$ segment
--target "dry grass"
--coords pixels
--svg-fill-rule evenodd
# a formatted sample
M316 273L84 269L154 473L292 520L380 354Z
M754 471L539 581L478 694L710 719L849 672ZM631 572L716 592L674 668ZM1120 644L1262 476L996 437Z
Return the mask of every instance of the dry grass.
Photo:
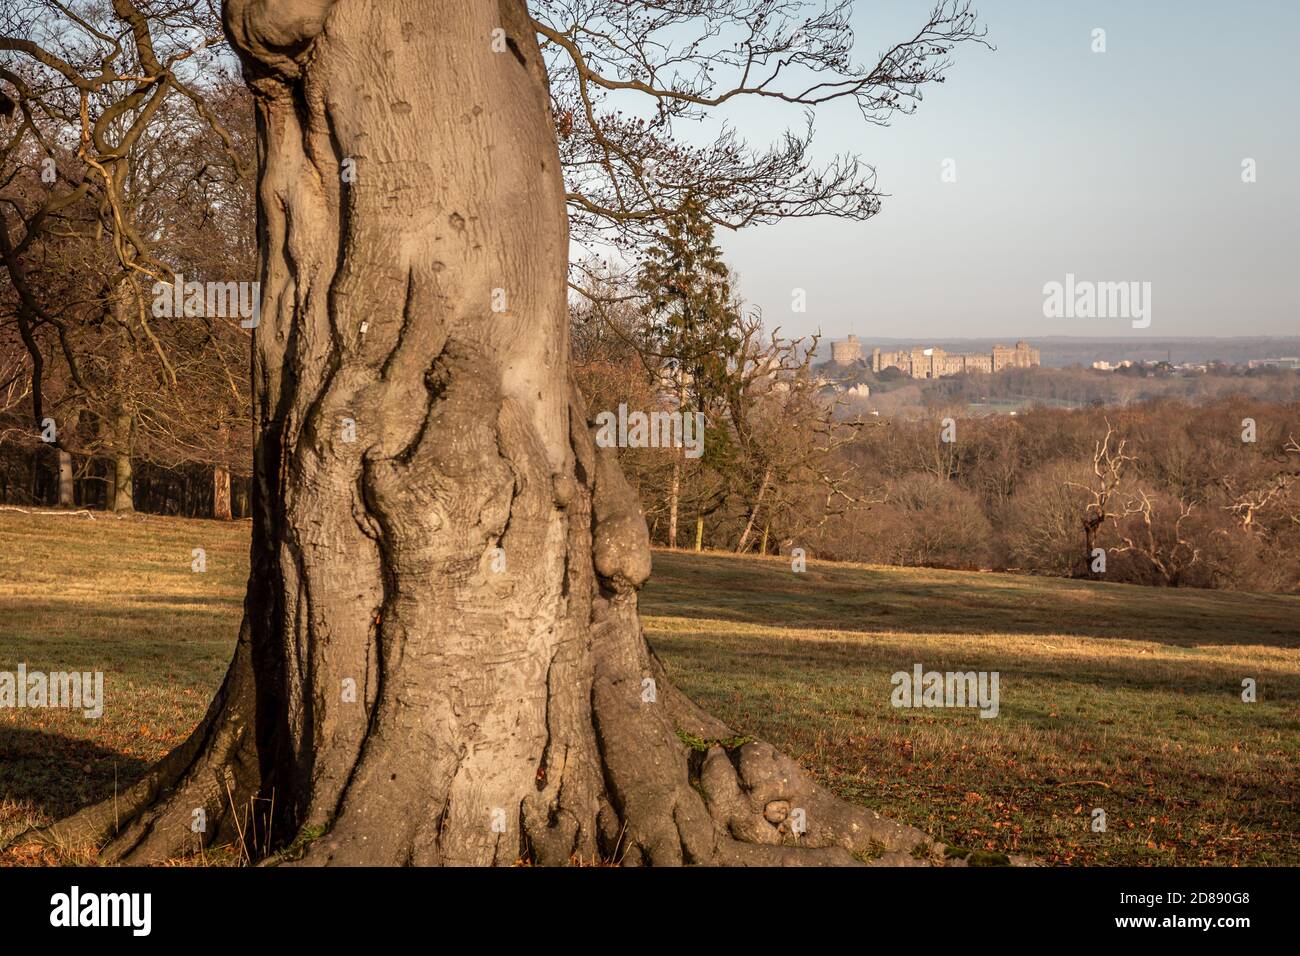
M819 564L798 575L782 560L656 552L656 575L643 597L647 634L677 682L739 731L772 740L843 795L925 829L955 845L1029 853L1057 863L1300 864L1300 598L1148 589L1019 576ZM58 517L4 513L0 513L0 670L103 670L108 701L100 721L61 710L0 710L0 838L128 786L197 723L228 662L241 611L248 525L164 518ZM889 675L918 663L936 670L997 670L1001 676L1001 716L983 721L972 711L894 709ZM1245 705L1239 697L1242 677L1257 679L1262 699ZM2 861L16 863L88 861L65 853ZM1107 833L1090 832L1090 811L1106 809ZM206 549L207 573L190 571L194 547ZM197 862L231 862L221 854Z

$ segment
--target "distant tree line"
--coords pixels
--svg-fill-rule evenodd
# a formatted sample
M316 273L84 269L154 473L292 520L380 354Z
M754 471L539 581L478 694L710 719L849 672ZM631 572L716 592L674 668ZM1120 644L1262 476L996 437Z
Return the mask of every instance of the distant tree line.
M811 555L872 563L1022 571L1127 583L1296 592L1300 584L1300 405L1234 396L1197 404L1162 399L1125 406L1081 409L1035 408L1019 415L971 416L957 403L917 420L892 420L843 452L853 463L856 494L867 502L803 538ZM944 418L952 424L955 441L943 442Z

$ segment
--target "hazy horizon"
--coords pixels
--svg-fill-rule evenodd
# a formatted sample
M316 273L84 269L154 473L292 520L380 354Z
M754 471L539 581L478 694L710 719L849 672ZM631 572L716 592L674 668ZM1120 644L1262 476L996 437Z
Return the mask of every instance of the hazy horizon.
M1133 339L1294 335L1300 296L1289 279L1291 253L1300 246L1300 188L1293 173L1300 141L1297 124L1285 121L1295 81L1286 75L1290 38L1300 23L1300 6L1259 0L1239 4L1228 19L1207 4L1096 2L1070 5L987 0L976 3L996 50L957 48L947 83L928 92L917 113L883 128L866 127L846 103L819 111L815 152L820 161L849 150L875 166L884 200L882 213L863 224L820 218L718 234L745 298L788 334L912 339L1067 336ZM1044 318L1044 286L1071 273L1081 281L1150 283L1151 322L1137 329L1128 318ZM923 23L930 0L892 0L856 6L857 58L867 60ZM753 144L768 140L800 117L762 103L738 103L726 116ZM1106 53L1092 52L1094 27L1106 30ZM807 312L790 307L795 288L806 291ZM1255 160L1256 182L1242 182L1242 162ZM956 182L942 182L943 162L950 159Z
M1042 366L1059 368L1080 365L1086 367L1099 360L1117 362L1123 360L1153 362L1167 359L1175 364L1200 364L1216 361L1239 365L1255 360L1300 356L1300 335L1196 336L1159 336L1141 337L1109 335L1043 335L1024 338L1040 352ZM975 336L859 336L863 357L868 359L873 346L887 351L922 346L935 346L953 353L986 353L995 345L1012 345L1021 337L994 335ZM824 359L830 359L830 343L843 337L823 337L818 344L817 354Z

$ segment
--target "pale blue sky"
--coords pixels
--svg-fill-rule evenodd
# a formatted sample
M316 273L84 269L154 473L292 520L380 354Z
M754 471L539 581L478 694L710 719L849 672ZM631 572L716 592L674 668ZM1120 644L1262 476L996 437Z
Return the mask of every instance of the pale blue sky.
M852 149L876 167L885 198L882 214L865 223L806 219L719 236L747 299L762 306L767 322L791 333L908 337L1091 335L1128 336L1300 334L1300 296L1295 279L1300 243L1300 130L1294 45L1300 33L1300 3L1276 0L1213 3L1190 0L984 0L977 4L997 51L959 47L947 83L929 90L918 112L885 128L866 127L848 104L819 112L818 147L822 157ZM1044 282L1063 280L1068 271L1085 280L1152 282L1152 323L1138 331L1125 319L1045 319L1042 312ZM915 31L926 15L930 0L858 0L855 19L860 60ZM767 103L734 106L726 116L755 142L799 116L777 114ZM1240 165L1246 156L1257 160L1258 182L1243 185ZM791 289L807 290L808 313L791 313ZM1107 53L1091 52L1094 27L1106 29ZM955 159L957 182L941 182L941 162Z

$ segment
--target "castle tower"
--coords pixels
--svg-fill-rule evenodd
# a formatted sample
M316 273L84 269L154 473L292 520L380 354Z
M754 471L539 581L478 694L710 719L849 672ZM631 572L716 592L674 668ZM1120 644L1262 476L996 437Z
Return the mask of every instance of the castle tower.
M835 364L845 366L854 364L861 359L861 346L860 341L854 334L849 334L844 341L832 343L832 360Z

